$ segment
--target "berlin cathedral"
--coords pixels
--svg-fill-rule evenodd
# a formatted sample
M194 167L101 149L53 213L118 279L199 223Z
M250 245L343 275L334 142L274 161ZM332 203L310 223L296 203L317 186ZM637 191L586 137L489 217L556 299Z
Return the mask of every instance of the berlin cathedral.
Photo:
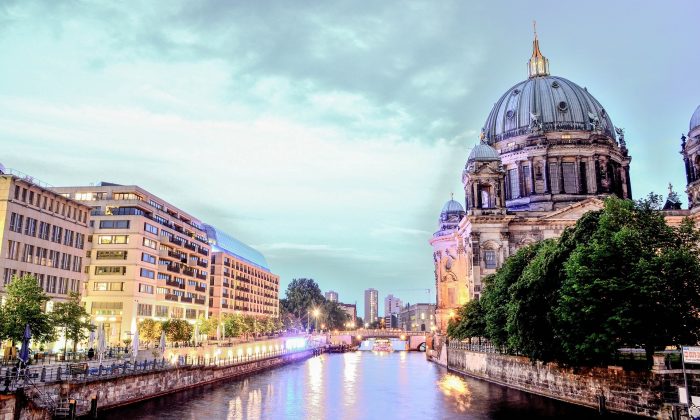
M545 239L557 237L588 211L602 209L602 199L612 194L625 199L632 199L629 171L630 160L623 129L615 127L608 112L586 89L567 79L550 75L548 60L542 55L536 33L532 55L528 63L529 77L506 91L491 109L480 135L480 143L471 150L462 174L466 207L452 199L443 206L439 219L439 226L430 241L434 255L437 308L437 325L440 331L445 332L449 320L460 306L480 296L483 278L495 272L509 256L525 245ZM700 105L691 118L688 135L681 138L686 172L689 209L682 209L678 195L669 188L669 195L663 210L669 224L678 224L685 216L700 220Z

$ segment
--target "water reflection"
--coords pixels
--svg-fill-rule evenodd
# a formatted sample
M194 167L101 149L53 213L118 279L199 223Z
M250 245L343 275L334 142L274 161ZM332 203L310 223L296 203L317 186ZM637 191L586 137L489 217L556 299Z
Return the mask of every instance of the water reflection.
M127 407L106 412L99 418L110 419L201 419L210 420L225 418L233 420L252 419L398 419L404 420L417 418L436 419L468 418L474 419L550 418L587 419L598 415L594 410L571 405L449 373L439 366L426 362L423 353L386 353L379 355L358 352L354 353L325 355L294 364L256 374L243 379L190 390Z
M453 374L444 374L437 382L438 387L446 397L453 400L457 408L460 412L466 412L471 406L471 393L465 380L458 376Z

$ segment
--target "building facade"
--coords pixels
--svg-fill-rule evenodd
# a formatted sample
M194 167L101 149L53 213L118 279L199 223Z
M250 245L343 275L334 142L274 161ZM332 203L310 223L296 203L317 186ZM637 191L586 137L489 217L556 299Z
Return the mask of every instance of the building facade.
M365 324L371 324L378 321L378 290L370 288L365 290L364 295L364 320Z
M32 275L36 277L40 285L50 298L46 309L51 310L55 302L65 301L71 292L85 294L84 285L87 277L83 268L87 264L86 253L89 249L88 236L90 207L60 195L50 190L47 185L25 174L0 167L0 269L3 279L0 289L0 299L5 292L5 288L11 281L13 276Z
M326 299L331 302L339 302L338 297L338 293L334 291L329 291L324 294Z
M212 250L210 276L209 303L209 316L218 316L232 313L262 317L279 317L279 276L272 273L264 256L256 250L227 234L205 223L204 228Z
M340 303L339 304L341 308L348 316L353 327L356 326L357 316L357 311L356 304L352 304Z
M389 317L392 315L398 315L402 308L402 303L400 299L392 295L394 294L390 294L385 297L384 302L384 317Z
M401 310L398 316L398 327L404 331L423 332L430 332L436 330L435 317L436 304L422 303L417 303L419 304L407 305Z
M613 195L623 198L632 198L629 171L630 160L623 129L614 126L608 112L588 90L564 78L549 75L549 62L541 53L536 35L532 55L528 63L529 78L509 88L496 102L487 118L477 145L471 150L462 174L464 189L464 205L451 199L443 207L438 222L438 229L430 240L433 252L437 311L437 327L444 332L450 319L461 305L480 296L484 277L495 272L509 256L528 243L559 236L565 228L573 225L585 212L602 208L602 198Z
M95 186L68 187L52 188L55 192L90 207L91 215L89 241L92 245L87 262L88 284L83 297L87 310L97 322L104 325L110 343L118 343L129 337L136 329L137 322L146 318L162 319L177 318L193 321L200 316L206 317L209 309L208 302L209 261L211 250L202 222L140 187L101 183Z

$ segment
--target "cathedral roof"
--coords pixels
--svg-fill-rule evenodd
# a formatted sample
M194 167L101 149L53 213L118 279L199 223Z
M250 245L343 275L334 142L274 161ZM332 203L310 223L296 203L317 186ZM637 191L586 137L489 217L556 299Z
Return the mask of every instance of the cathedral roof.
M542 55L536 35L533 44L533 54L528 63L529 78L516 84L505 92L493 107L483 128L482 137L489 145L505 139L530 133L535 129L545 132L560 131L588 131L599 130L615 139L615 130L609 115L603 107L586 89L567 79L549 75L549 61Z
M452 199L448 201L447 201L443 207L441 212L442 214L451 213L464 213L464 209L460 203Z
M475 161L500 161L500 156L497 150L485 143L480 143L473 148L470 153L468 158L468 162Z
M691 118L689 128L690 126L689 131L692 131L697 128L700 127L700 104L696 109Z

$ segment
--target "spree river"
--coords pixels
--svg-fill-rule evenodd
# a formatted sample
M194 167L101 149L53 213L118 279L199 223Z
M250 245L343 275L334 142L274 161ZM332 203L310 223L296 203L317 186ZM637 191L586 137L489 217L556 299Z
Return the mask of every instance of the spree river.
M342 354L327 354L253 375L245 378L190 390L106 412L99 418L112 419L312 419L387 419L391 420L472 418L477 419L512 419L541 418L586 419L599 417L595 410L568 404L474 379L461 377L447 372L444 368L426 361L424 353L410 352L383 353L353 352Z

